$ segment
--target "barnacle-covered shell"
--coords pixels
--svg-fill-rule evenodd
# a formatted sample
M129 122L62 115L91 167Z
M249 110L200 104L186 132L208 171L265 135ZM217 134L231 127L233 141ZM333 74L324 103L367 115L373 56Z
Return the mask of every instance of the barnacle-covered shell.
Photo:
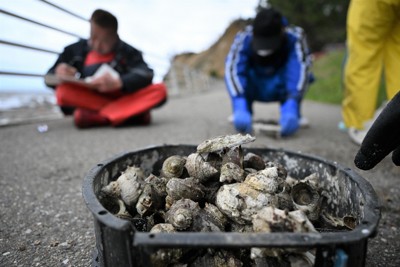
M150 184L155 191L157 195L161 198L165 198L167 196L166 185L168 181L168 179L162 177L158 177L152 174L148 176L145 181L146 184Z
M283 190L276 194L276 195L278 199L278 208L284 210L292 211L294 208L293 201L291 195L291 188L285 181L281 186Z
M140 167L134 166L128 166L125 171L124 173L128 175L130 175L137 176L139 180L144 181L146 177L144 170Z
M244 233L249 232L253 232L252 224L250 222L246 224L240 224L233 221L228 223L229 231L230 232Z
M192 225L194 218L200 210L198 203L193 201L189 199L180 199L173 204L170 208L165 215L166 222L172 224L175 228L179 230L183 230L188 228Z
M303 211L299 210L295 210L288 213L290 218L295 222L293 225L293 232L317 232L313 225L306 214Z
M357 218L351 215L346 215L342 217L333 216L333 215L325 211L321 213L321 220L324 225L324 227L333 228L343 228L347 229L352 230L356 227L357 223Z
M212 139L206 140L198 145L197 148L197 152L200 153L205 153L216 152L224 150L224 149L239 146L246 143L253 142L256 138L252 136L249 134L244 135L240 134L236 134L234 135L226 135L217 137Z
M252 223L253 225L253 230L256 232L264 232L268 233L277 232L317 232L307 217L303 212L298 210L290 212L283 210L271 207L265 207L257 212L253 217ZM286 249L268 248L251 248L251 258L253 259L267 256L272 257L279 257Z
M214 204L206 203L204 208L202 209L195 215L192 227L190 229L191 231L198 232L217 232L225 230L225 226L227 222L227 218L224 215Z
M253 222L253 230L256 232L265 232L269 233L274 232L316 232L316 231L312 224L304 213L298 210L290 212L276 208L272 207L265 207L257 212L253 217L252 224Z
M286 223L289 217L288 215L288 211L275 208L271 207L266 207L259 210L253 217L252 224L253 222L253 230L256 232L264 232L268 233L275 232L293 232L293 225Z
M221 168L219 181L222 182L232 183L233 182L242 182L244 179L245 172L244 171L241 167L236 164L232 162L229 162L224 164Z
M192 153L187 158L185 166L190 176L196 178L200 180L200 182L204 182L213 177L217 175L218 175L218 170L212 166L209 162L206 162L202 156L200 154L196 153Z
M186 161L186 158L178 155L173 155L164 160L161 171L161 176L166 178L170 178L177 177L175 178L181 177L182 174L184 170Z
M318 173L313 173L303 179L302 182L308 183L309 184L315 189L319 192L323 188L320 188L320 178Z
M259 171L258 172L249 174L246 178L244 182L253 188L260 191L267 193L273 194L279 191L280 186L282 185L284 181L278 174L278 168L274 167L270 167L263 170Z
M295 208L302 211L306 213L309 219L313 221L318 220L320 214L321 204L321 199L319 194L316 188L308 183L300 182L293 186L291 191L291 195L293 202Z
M277 206L277 197L274 195L262 192L255 189L244 183L237 183L233 184L222 185L217 194L216 199L216 205L219 209L222 212L231 219L236 222L240 224L244 224L251 221L252 215L262 208L266 206Z
M210 220L214 222L214 224L218 226L221 230L223 230L227 222L227 218L218 208L218 207L210 203L205 203L205 207L203 209L204 213L205 211L206 216L208 216Z
M244 157L243 156L243 151L241 147L240 146L236 146L228 149L223 150L220 154L222 159L222 164L229 163L233 163L237 164L240 168L243 168Z
M168 196L174 200L185 199L183 198L194 200L192 201L197 201L201 200L204 196L204 186L201 185L197 179L190 177L188 178L183 179L177 178L172 178L168 181L166 185L166 189Z
M287 176L285 180L285 183L291 188L296 184L300 181L299 180L290 176Z
M277 162L269 161L265 163L265 168L276 167L278 171L278 176L283 179L286 179L288 174L287 171L287 169L281 164Z
M248 175L252 173L256 173L258 170L251 168L246 168L244 169L246 178L247 176Z
M258 171L263 169L267 166L266 165L262 157L253 153L249 152L244 157L244 168L249 168L254 169Z

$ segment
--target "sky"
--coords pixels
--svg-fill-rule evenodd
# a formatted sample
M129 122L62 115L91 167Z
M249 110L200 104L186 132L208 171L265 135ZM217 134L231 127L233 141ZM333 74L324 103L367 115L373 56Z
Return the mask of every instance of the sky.
M106 9L117 17L119 24L119 34L121 39L138 49L142 51L145 60L155 71L154 82L161 81L168 69L171 58L178 53L187 52L201 52L213 44L223 33L230 23L236 19L253 17L259 0L112 0L48 0L48 2L55 4L85 18L89 18L92 12L98 8ZM0 40L24 44L54 51L61 52L65 46L78 40L78 38L20 20L0 13ZM67 14L39 0L13 0L0 2L0 9L33 20L76 34L87 39L89 32L89 23ZM18 72L44 74L55 62L57 55L46 53L0 44L0 71ZM0 75L0 92L18 91L25 92L45 92L49 90L45 86L42 78Z

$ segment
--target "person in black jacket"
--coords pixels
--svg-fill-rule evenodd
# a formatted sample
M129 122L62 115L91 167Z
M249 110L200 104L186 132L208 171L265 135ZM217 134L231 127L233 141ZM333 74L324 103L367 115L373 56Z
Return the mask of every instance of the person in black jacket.
M50 87L54 88L58 104L66 115L73 115L76 126L80 128L109 125L117 126L125 124L139 124L144 125L149 124L151 119L150 110L164 103L167 97L167 89L163 83L153 84L152 80L154 75L153 71L144 61L141 52L120 39L117 32L118 22L115 16L104 10L98 9L93 12L90 21L90 36L88 40L83 39L66 47L57 60L47 73L45 82Z

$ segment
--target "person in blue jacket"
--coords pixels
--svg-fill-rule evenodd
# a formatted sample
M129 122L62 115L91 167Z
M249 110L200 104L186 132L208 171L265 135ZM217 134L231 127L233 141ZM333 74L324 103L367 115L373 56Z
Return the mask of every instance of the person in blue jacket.
M237 131L248 133L252 132L252 105L254 101L269 102L280 102L280 122L282 136L290 136L298 130L301 118L300 107L302 99L308 85L312 81L311 66L311 59L303 29L296 26L288 26L285 18L276 10L272 8L259 10L252 24L236 35L225 62L225 82L232 102L233 114L233 123Z

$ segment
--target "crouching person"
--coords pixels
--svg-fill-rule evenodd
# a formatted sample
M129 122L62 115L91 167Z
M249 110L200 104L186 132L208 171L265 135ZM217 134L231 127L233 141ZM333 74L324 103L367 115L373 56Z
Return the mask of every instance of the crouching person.
M233 124L238 132L252 132L252 105L254 101L269 102L280 102L280 118L281 136L290 136L298 130L302 119L300 111L303 95L309 83L313 79L310 70L311 60L303 31L300 27L288 26L286 21L278 11L271 8L259 11L252 24L237 34L226 59L225 68L225 81L231 99L233 112Z

